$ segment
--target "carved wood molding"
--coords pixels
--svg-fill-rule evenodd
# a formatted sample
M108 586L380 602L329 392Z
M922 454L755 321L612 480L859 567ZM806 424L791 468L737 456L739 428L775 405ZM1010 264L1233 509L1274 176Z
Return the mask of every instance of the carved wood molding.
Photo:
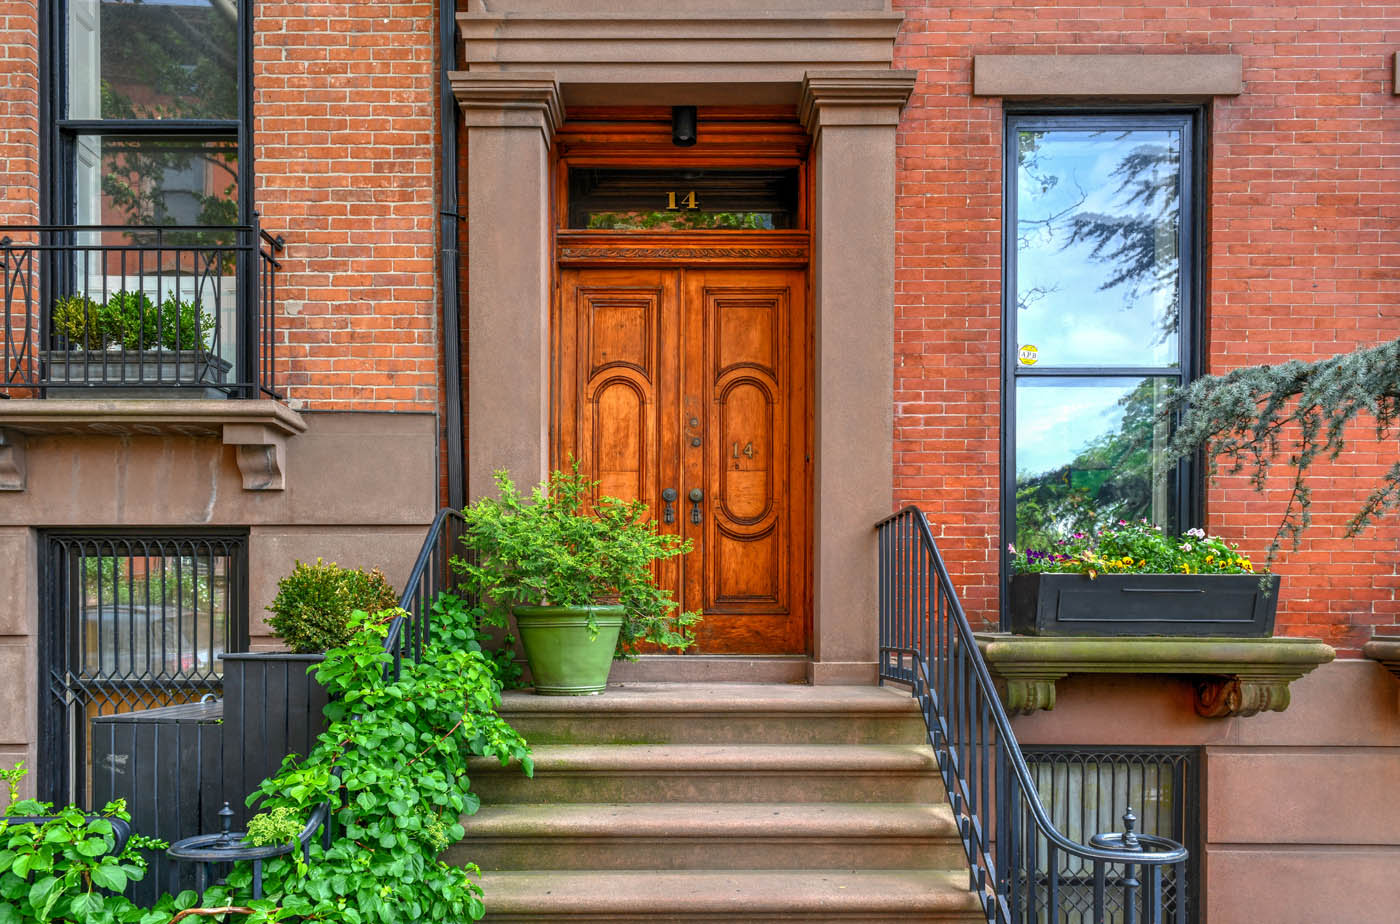
M655 235L639 240L618 239L596 240L561 232L557 247L557 258L561 265L634 265L686 263L716 265L725 264L805 266L810 256L810 246L806 234L757 237L746 241L742 233L717 238L700 235Z

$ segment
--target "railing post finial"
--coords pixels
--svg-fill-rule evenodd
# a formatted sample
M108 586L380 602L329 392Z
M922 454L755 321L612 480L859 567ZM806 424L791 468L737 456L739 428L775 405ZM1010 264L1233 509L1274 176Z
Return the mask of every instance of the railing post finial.
M1140 841L1134 829L1138 820L1131 807L1128 807L1122 817L1124 826L1123 845L1126 849L1133 850L1138 850L1140 846Z
M232 833L231 831L234 814L230 807L229 802L225 801L223 807L218 814L219 814L222 830L218 842L218 847L226 847L232 845Z

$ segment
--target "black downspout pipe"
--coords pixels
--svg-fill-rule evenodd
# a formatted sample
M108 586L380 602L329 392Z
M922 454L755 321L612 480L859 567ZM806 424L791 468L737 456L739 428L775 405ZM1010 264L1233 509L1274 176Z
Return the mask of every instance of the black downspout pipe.
M448 506L459 509L465 505L464 454L462 414L459 284L459 264L458 132L457 105L448 74L456 64L456 0L439 0L440 24L440 107L442 168L439 231L441 238L442 333L444 340L444 362L443 379L445 394Z

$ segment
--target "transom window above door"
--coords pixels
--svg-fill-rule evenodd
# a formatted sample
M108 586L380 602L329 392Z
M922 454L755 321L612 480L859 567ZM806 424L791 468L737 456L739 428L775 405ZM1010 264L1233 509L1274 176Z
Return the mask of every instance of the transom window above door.
M639 231L739 230L771 231L798 227L800 179L798 168L756 168L750 169L673 167L663 168L597 167L571 167L568 172L568 228L576 230Z

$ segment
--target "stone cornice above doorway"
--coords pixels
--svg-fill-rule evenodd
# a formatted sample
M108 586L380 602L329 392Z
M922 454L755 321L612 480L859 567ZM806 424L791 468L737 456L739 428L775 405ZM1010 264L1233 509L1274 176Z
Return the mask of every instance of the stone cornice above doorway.
M484 127L505 128L537 128L543 132L547 145L564 120L564 109L558 83L551 73L459 72L449 74L454 93L468 128Z
M822 125L898 125L901 109L912 93L917 77L914 71L815 71L804 76L798 112L802 125L815 137Z
M746 0L702 0L675 5L680 9L658 10L652 0L612 0L586 5L569 0L474 0L458 18L468 73L552 72L557 78L569 105L793 105L808 70L890 70L894 57L894 39L904 18L885 0L774 0L759 12Z

